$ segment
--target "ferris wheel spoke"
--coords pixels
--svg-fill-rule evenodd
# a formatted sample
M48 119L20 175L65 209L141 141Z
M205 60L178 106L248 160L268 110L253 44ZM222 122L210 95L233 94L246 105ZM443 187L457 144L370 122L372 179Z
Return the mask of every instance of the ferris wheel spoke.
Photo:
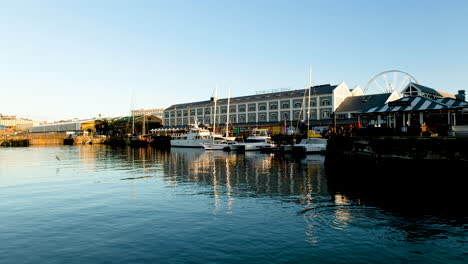
M393 89L390 84L388 80L387 75L383 75L384 79L387 89L384 91L388 92L392 92Z
M379 80L376 80L375 83L377 87L378 85L379 90L382 92L386 91L385 90L385 89L379 82Z
M395 90L397 88L396 84L397 82L398 76L397 72L393 72L392 85L392 86Z
M410 77L409 76L405 76L400 82L397 87L397 91L400 93L407 84L409 84L410 80Z

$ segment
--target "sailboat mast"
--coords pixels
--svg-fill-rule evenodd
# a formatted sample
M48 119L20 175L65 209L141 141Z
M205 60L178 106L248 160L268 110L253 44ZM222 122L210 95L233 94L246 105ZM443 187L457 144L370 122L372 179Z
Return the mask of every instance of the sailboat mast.
M226 139L229 135L229 127L230 115L229 117L230 113L230 101L231 91L229 87L228 94L227 109L227 113L226 130Z
M132 135L136 134L135 133L135 129L134 116L134 92L132 88L131 101L131 108L132 124Z
M308 104L308 112L307 117L308 121L307 126L307 136L308 138L309 130L310 121L311 101L311 95L312 77L312 70L310 67L309 78L309 88L308 93L309 91Z
M217 110L216 112L217 106L217 87L218 89L217 85L214 92L213 101L214 99L214 103L213 120L213 139L214 141L214 137L216 130L216 116Z

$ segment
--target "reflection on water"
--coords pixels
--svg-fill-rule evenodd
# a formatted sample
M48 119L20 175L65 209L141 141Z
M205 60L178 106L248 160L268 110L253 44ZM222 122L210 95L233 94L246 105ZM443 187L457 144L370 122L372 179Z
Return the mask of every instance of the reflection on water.
M220 191L219 186L232 196L277 196L283 199L297 199L305 203L314 195L328 195L327 188L323 173L323 162L317 161L302 163L290 162L274 155L255 152L250 152L243 154L234 154L226 152L207 151L195 149L175 149L167 153L163 153L161 159L164 165L166 178L175 184L182 182L193 182L215 186L214 191Z
M0 216L2 220L0 250L5 263L67 262L86 263L112 262L117 263L153 262L164 263L250 263L279 263L302 262L337 263L463 263L466 252L465 219L443 219L435 217L420 218L401 215L374 204L370 205L356 196L351 197L335 191L330 192L322 155L308 155L301 157L253 152L242 153L176 148L169 151L160 151L149 148L114 148L98 145L86 146L11 148L0 148Z

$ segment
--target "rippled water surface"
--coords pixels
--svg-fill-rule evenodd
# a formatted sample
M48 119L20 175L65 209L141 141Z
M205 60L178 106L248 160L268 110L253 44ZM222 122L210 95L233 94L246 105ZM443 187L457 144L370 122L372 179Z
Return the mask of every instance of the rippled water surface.
M149 148L115 148L93 145L86 146L29 147L25 148L0 148L0 263L465 263L468 256L465 219L430 216L418 217L403 215L391 210L365 204L357 198L331 191L328 185L322 156L309 155L299 159L287 156L257 153L240 154L192 149L172 149L169 153Z

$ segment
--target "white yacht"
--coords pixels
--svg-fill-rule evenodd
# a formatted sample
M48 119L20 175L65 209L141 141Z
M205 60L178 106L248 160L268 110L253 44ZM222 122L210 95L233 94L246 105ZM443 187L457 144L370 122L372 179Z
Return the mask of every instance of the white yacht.
M203 148L202 143L215 143L220 141L227 140L221 135L216 135L206 129L198 127L198 124L193 124L188 133L183 134L179 135L173 135L170 141L171 147L184 147Z
M276 145L271 142L271 138L269 135L269 130L267 129L253 129L250 135L246 138L245 142L241 142L236 144L233 144L229 146L230 150L245 151L258 151L263 147L272 147Z
M300 141L300 143L296 144L293 145L293 150L294 152L305 153L324 153L326 150L327 144L327 140L326 138L318 137L308 137L310 138L305 138Z

